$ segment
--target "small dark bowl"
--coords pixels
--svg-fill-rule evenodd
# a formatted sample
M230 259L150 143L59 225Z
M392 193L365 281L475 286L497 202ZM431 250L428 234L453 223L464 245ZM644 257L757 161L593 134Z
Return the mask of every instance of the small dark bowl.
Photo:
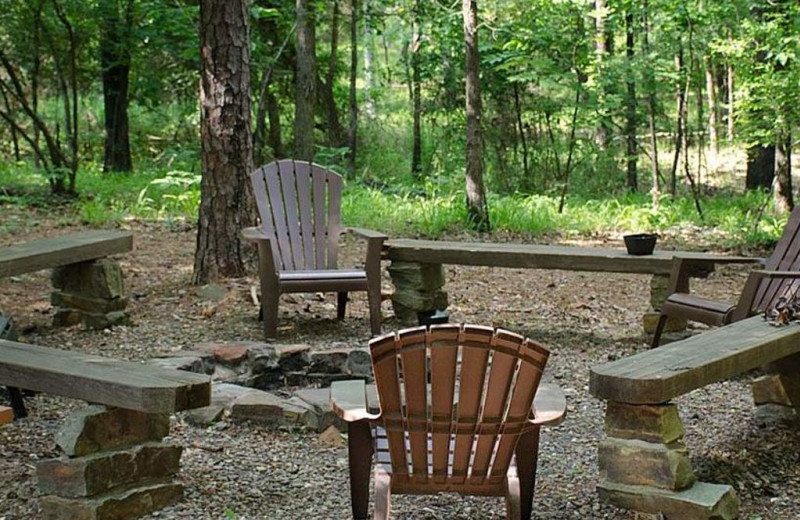
M643 255L652 255L658 236L659 235L648 233L636 234L626 235L623 237L628 254L640 256Z

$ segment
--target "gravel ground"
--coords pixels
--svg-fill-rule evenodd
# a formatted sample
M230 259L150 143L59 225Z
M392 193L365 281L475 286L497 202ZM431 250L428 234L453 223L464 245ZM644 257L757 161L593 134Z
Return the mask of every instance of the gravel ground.
M562 426L543 432L534 512L538 519L658 519L600 504L594 489L597 483L596 447L602 437L603 403L588 395L589 367L647 349L646 339L641 335L640 317L647 304L649 289L647 276L599 274L554 271L447 267L451 320L503 326L545 342L552 350L545 379L558 382L568 396L569 414ZM54 329L50 326L49 281L46 271L0 281L0 309L13 316L23 333L22 341L134 360L185 348L205 340L259 340L261 331L249 294L256 277L222 281L228 296L217 302L203 301L190 284L195 233L187 226L131 222L127 225L136 235L136 251L119 259L125 273L135 325L94 332L74 328ZM222 422L206 429L189 426L180 415L174 417L171 436L185 447L181 476L186 488L185 500L146 519L348 519L349 503L346 448L322 444L314 433L269 429L255 424ZM785 424L764 424L754 417L747 376L704 388L678 399L694 467L700 480L732 485L741 499L741 519L800 519L800 433ZM83 403L46 395L29 398L30 418L0 427L0 520L38 518L35 462L58 455L52 438L65 416ZM345 323L335 322L334 298L298 295L282 298L281 342L309 344L317 348L365 345L369 332L366 299L364 295L354 295ZM502 499L439 495L430 497L393 497L393 519L504 519L505 509ZM0 246L39 236L54 235L74 230L57 217L16 210L0 224ZM726 268L697 285L705 294L731 299L743 282L742 269ZM397 327L388 304L384 305L384 331ZM345 262L355 259L358 249L348 242L344 252Z

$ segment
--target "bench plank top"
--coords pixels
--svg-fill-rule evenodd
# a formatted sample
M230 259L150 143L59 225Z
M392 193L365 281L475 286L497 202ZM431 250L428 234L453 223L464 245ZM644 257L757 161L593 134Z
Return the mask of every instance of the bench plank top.
M651 255L636 256L630 255L623 249L511 243L466 242L408 239L392 239L384 243L384 255L388 260L453 265L476 265L513 268L532 268L648 274L671 274L673 256L687 257L697 261L706 261L710 271L716 262L735 263L751 263L755 261L752 257L719 255L711 253L657 250Z
M129 252L133 247L133 236L130 231L118 230L94 230L68 234L56 237L39 239L24 243L0 248L0 278L106 257L111 255Z
M0 384L83 400L88 402L151 413L167 413L209 405L211 386L209 376L183 371L167 369L134 362L117 360L70 351L0 340Z
M727 379L790 355L800 352L800 324L794 323L780 327L772 326L759 315L647 351L592 368L590 376L590 393L598 398L632 404L655 404L667 402L673 398L709 384Z

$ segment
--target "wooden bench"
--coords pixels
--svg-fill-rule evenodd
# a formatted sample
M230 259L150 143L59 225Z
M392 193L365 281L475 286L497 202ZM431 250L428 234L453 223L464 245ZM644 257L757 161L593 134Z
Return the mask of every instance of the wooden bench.
M56 437L56 442L65 453L64 457L39 462L36 466L43 518L95 518L101 510L104 518L134 518L166 506L182 497L182 486L173 480L179 469L181 447L161 440L169 433L170 414L177 411L206 406L210 403L211 384L209 376L56 349L0 340L0 384L83 400L95 404L70 416Z
M797 323L775 328L758 315L751 318L626 358L595 367L591 370L590 391L592 395L607 401L605 424L606 438L600 443L598 458L601 480L598 489L602 499L624 508L655 514L661 512L669 518L694 519L734 519L738 512L738 500L731 486L697 482L692 469L687 449L682 440L684 431L673 399L701 387L739 375L769 363L771 374L758 379L752 384L756 404L795 417L800 406L800 327Z
M659 309L665 299L674 256L690 258L697 267L690 275L703 278L714 271L716 263L751 263L755 260L749 257L720 255L696 252L656 250L652 255L634 256L621 249L528 244L442 241L407 239L394 239L384 242L383 258L391 261L389 269L395 289L392 299L395 314L402 323L415 321L418 313L447 307L447 295L443 289L445 280L442 264L499 267L644 274L652 275L650 300L653 309ZM645 319L645 330L652 333L659 314L651 312ZM677 328L674 323L670 330Z
M55 268L52 279L56 290L52 293L52 301L56 309L53 319L54 325L70 325L82 323L88 327L101 329L111 325L127 322L130 318L125 310L126 304L121 270L117 264L107 259L107 257L132 251L133 245L132 232L117 230L95 230L36 240L12 246L0 247L0 279L50 268Z

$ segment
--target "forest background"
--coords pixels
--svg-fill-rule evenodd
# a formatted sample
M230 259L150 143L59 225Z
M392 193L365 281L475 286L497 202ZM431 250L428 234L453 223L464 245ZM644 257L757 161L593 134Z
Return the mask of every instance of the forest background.
M283 157L310 159L346 175L345 223L382 230L392 235L439 236L491 232L489 239L535 239L646 231L676 236L705 229L704 242L723 246L766 245L778 235L793 204L791 153L800 104L800 4L786 0L465 0L191 1L175 0L0 0L0 206L67 204L72 216L97 227L132 218L197 223L203 197L221 196L225 182L243 183L250 167ZM230 174L209 168L209 153L231 133L247 135ZM232 103L237 104L238 120L212 121Z

